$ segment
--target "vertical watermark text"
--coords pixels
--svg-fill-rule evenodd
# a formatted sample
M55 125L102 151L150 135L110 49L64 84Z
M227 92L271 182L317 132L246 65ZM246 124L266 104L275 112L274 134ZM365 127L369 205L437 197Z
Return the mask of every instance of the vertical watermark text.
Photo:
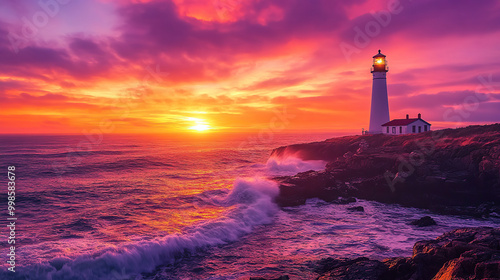
M8 235L7 242L10 246L7 256L7 262L9 265L8 270L15 273L16 259L16 246L15 248L16 240L16 225L17 217L15 217L15 195L16 185L15 181L16 179L14 171L15 171L15 166L8 166L7 174L8 180L7 187L8 193L8 206L7 208L9 217L7 219Z

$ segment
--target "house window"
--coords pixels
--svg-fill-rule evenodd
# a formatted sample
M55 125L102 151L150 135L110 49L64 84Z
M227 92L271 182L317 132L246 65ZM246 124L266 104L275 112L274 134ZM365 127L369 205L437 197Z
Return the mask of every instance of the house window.
M395 134L396 134L396 127L392 127L392 133Z
M428 131L427 124L426 126L425 124L424 129L425 132Z
M400 126L399 129L399 133L402 134L402 126Z
M416 131L416 126L412 126L412 133L415 133Z
M388 130L385 132L389 133L389 127L388 126L386 130Z
M422 129L421 128L423 127L419 126L418 129L419 134L421 131L422 133Z

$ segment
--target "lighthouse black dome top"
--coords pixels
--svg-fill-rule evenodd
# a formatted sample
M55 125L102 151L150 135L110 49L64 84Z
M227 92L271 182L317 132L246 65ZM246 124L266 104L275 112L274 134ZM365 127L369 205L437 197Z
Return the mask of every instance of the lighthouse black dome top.
M373 55L373 58L381 57L385 57L387 56L383 54L382 55L381 50L378 50L378 55L377 53L374 57Z
M377 53L374 57L373 55L373 63L371 71L372 73L375 72L388 72L388 68L387 64L386 55L382 54L380 49L379 51L378 49L378 55Z

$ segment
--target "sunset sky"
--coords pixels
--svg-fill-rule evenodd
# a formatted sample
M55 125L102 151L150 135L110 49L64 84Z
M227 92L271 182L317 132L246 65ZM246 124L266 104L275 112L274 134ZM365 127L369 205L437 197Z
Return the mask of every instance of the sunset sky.
M500 122L500 1L431 0L411 1L362 0L348 1L318 0L178 0L166 1L116 0L41 0L1 0L0 7L0 133L79 133L96 129L114 133L182 132L203 130L235 132L268 129L275 131L337 131L358 133L368 127L372 76L370 72L372 57L380 48L387 57L389 67L388 84L391 118L404 118L405 114L415 116L419 113L436 128Z

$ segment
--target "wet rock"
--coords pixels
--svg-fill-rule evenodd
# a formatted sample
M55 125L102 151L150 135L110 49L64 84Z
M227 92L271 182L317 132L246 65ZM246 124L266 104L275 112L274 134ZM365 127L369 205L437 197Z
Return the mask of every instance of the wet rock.
M433 218L429 216L425 216L421 218L411 221L410 224L413 225L420 227L424 227L428 226L437 225L437 224Z
M500 206L493 206L490 211L489 215L492 217L500 218Z
M439 271L439 272L432 278L436 280L461 279L467 277L474 274L475 265L472 260L463 258L458 258L447 262Z
M498 260L485 261L485 262L478 263L475 267L475 279L496 279L500 278L500 260L496 259Z
M349 151L350 152L346 152L343 156L345 159L349 159L353 157L354 153L353 153Z
M475 250L466 252L459 257L448 261L439 271L433 279L439 280L452 279L484 279L488 278L498 279L500 276L500 261L498 252L490 251L486 251L475 249Z
M384 276L384 279L398 280L402 280L411 279L409 278L416 273L416 267L413 262L411 258L406 258L399 257L387 259L383 261L384 265L386 266L388 270Z
M492 212L493 207L494 209L495 204L492 202L487 202L489 203L484 203L480 205L474 210L476 212L474 213L476 217L482 217L486 218L489 217Z
M313 271L321 275L317 278L321 280L332 279L351 280L355 279L394 280L438 280L461 279L468 280L491 279L499 279L500 273L500 228L478 227L480 228L461 228L446 233L433 240L425 240L417 242L414 247L412 257L389 258L381 262L361 257L356 259L342 259L326 258L318 261L312 265Z
M340 266L324 274L317 279L320 280L328 280L332 279L337 280L377 280L382 279L382 277L387 271L387 267L381 262L373 260L361 260L348 265Z
M346 197L340 197L336 200L332 201L333 203L340 204L348 204L353 203L357 201L354 197L349 197L345 198Z
M329 271L331 271L339 267L352 265L353 264L360 261L365 261L369 260L368 258L364 257L362 257L354 259L347 259L345 258L337 259L329 257L320 260L315 263L312 264L313 271L317 272L315 273L323 274Z
M464 228L455 230L444 234L434 240L420 241L415 244L412 261L416 267L416 271L421 273L422 279L433 279L437 280L454 279L482 279L490 277L497 271L498 267L497 261L500 261L500 229L484 227L478 228Z
M280 195L276 199L277 204L282 207L299 205L304 204L307 199L312 198L319 198L329 202L335 200L339 195L340 189L335 186L336 182L335 178L328 171L306 171L290 177L279 177L274 179L280 182Z
M347 210L351 211L364 212L364 207L360 206L356 206L354 207L348 207Z
M495 163L486 156L483 156L482 160L479 164L479 172L489 172L493 173L496 171L495 164Z
M255 277L250 277L249 280L288 280L290 279L288 275L284 275L280 276L276 278L271 278Z

